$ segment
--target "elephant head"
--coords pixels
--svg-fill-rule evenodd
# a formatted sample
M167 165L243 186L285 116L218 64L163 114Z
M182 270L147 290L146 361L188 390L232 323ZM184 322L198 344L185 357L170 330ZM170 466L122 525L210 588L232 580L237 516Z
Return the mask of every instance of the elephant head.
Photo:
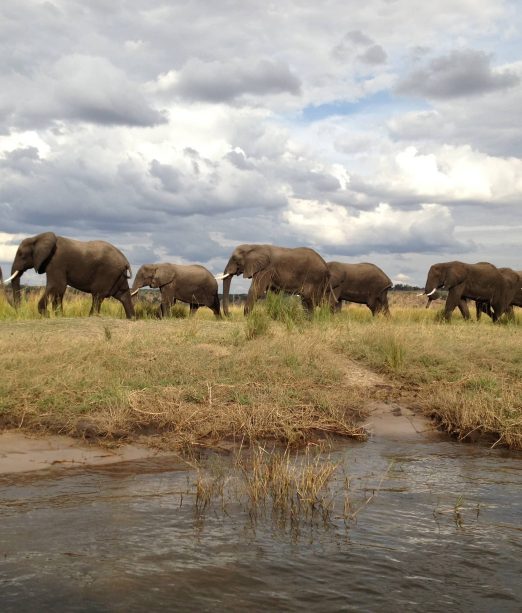
M465 265L460 262L449 262L447 263L441 263L432 265L429 270L427 280L425 285L424 294L429 297L435 294L436 290L443 288L450 289L461 283L466 279L467 271Z
M55 234L51 232L47 232L35 236L24 239L19 246L15 256L11 271L11 275L6 281L6 283L12 282L13 296L14 305L18 308L20 300L20 278L25 271L33 267L38 274L43 274L46 270L48 264L55 252L57 243L57 238Z
M226 266L222 276L223 280L223 310L225 315L229 315L229 296L232 276L243 274L243 278L251 278L257 273L269 267L271 262L271 254L270 245L242 244L237 247L232 254Z
M174 276L174 270L168 264L145 264L140 267L136 276L132 287L131 294L133 296L137 294L140 288L147 286L154 288L159 288L173 280Z

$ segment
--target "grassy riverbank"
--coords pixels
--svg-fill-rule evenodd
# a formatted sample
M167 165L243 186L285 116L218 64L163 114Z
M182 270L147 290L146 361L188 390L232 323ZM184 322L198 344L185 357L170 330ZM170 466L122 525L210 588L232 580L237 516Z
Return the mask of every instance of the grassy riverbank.
M210 311L202 308L194 318L177 317L162 322L151 317L129 322L119 318L120 304L106 300L102 318L83 318L89 309L89 301L80 297L65 302L65 316L42 319L37 316L35 299L25 304L18 315L0 298L0 423L7 426L113 439L131 438L167 447L218 446L227 441L273 439L296 445L327 433L362 437L366 409L373 400L393 401L415 407L438 420L443 427L466 439L489 434L493 442L522 449L522 321L519 313L514 324L494 325L485 316L480 323L467 323L456 317L450 325L438 322L436 309L422 309L423 299L398 295L392 298L392 319L371 319L368 309L351 306L333 319L327 311L317 311L313 322L306 321L295 302L275 299L260 307L246 321L238 310L229 320L215 321ZM146 306L145 316L153 310Z

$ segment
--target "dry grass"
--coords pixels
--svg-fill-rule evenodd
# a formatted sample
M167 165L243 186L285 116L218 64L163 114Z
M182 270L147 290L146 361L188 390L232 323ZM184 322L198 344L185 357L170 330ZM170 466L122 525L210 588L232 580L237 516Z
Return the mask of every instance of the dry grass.
M498 444L522 449L522 319L519 311L513 324L495 325L485 316L480 323L464 321L456 314L451 325L438 322L437 308L424 309L424 299L406 294L391 295L392 318L372 318L368 308L350 304L338 317L320 309L309 322L295 301L259 305L247 319L236 309L229 320L217 321L209 309L201 309L194 318L175 317L158 322L153 309L144 306L144 320L125 322L120 304L112 300L105 301L101 318L85 318L91 302L78 296L65 301L65 316L38 317L34 296L16 314L0 295L0 422L6 425L112 439L146 436L148 443L180 447L221 445L224 440L241 441L277 440L285 444L298 445L326 434L362 437L360 424L368 400L379 396L414 405L438 419L443 427L467 440L489 433ZM351 375L353 360L386 377L390 384L386 391L364 384L359 373Z
M195 509L200 518L208 510L227 512L228 505L239 506L246 514L254 526L260 518L271 518L279 528L297 534L303 527L328 526L336 519L342 518L345 523L353 517L349 499L349 482L342 465L332 460L326 448L321 445L306 446L302 452L256 445L246 453L242 448L238 450L231 462L208 461L197 465L195 488Z

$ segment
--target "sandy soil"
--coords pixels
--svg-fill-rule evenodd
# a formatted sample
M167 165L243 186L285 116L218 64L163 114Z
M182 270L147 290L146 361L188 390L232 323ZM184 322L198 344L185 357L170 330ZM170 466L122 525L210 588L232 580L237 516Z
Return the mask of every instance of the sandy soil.
M149 448L132 445L125 445L115 449L107 449L94 444L88 445L79 440L64 436L49 435L44 437L30 436L17 431L5 431L0 434L0 474L24 472L46 469L53 467L75 467L85 465L103 465L133 460L138 460L158 456L158 452Z
M364 427L370 432L371 436L383 438L420 438L428 436L442 436L436 428L431 421L421 414L414 413L411 409L395 404L389 404L382 402L376 402L372 406L368 420Z

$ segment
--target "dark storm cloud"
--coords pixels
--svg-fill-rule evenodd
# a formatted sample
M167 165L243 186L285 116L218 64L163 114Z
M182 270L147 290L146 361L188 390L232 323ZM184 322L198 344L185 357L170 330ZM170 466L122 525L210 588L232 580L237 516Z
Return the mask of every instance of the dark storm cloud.
M78 231L85 227L125 232L133 230L147 232L160 225L168 224L170 219L200 214L211 217L242 209L272 211L285 207L286 200L279 183L275 184L255 170L239 170L225 158L214 162L201 156L193 149L180 158L177 165L162 163L154 159L146 166L142 160L127 160L108 166L96 158L98 152L86 150L80 152L64 151L63 155L50 159L42 159L34 147L10 151L0 158L0 214L3 230L16 233L20 227L41 228L74 228Z
M454 98L484 94L485 93L510 88L520 83L520 77L508 71L501 71L494 69L491 65L491 56L481 51L469 49L467 50L455 50L447 55L432 59L427 65L414 71L408 76L399 82L396 89L397 93L437 99Z
M284 93L295 95L300 94L301 84L297 76L293 74L285 63L262 60L255 62L235 61L223 62L217 61L205 62L199 59L190 59L178 74L175 84L170 88L172 92L186 99L210 102L229 102L247 94L253 94L259 96Z

